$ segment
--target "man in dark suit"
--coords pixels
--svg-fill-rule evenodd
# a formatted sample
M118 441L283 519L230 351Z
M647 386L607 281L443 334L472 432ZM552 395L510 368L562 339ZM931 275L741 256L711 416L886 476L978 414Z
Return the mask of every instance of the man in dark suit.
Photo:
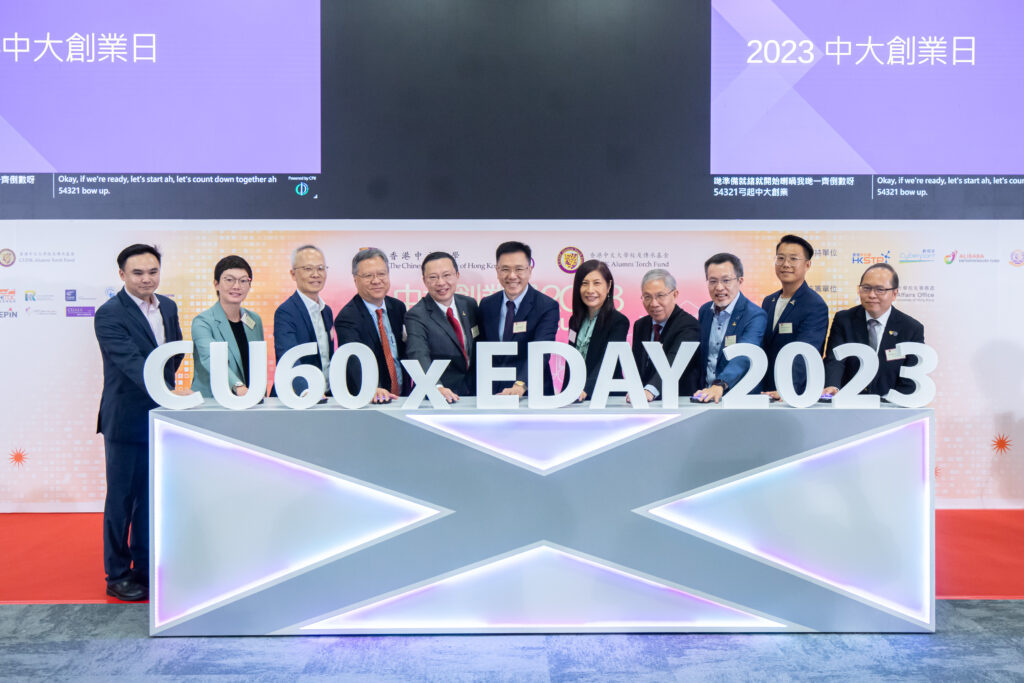
M157 406L146 390L143 374L146 357L160 344L182 340L175 301L155 293L160 281L161 258L158 251L150 245L135 244L124 249L117 257L119 275L124 284L123 289L98 308L94 320L94 327L103 362L104 380L97 430L104 437L107 489L104 510L104 562L108 595L127 601L144 600L148 594L149 534L148 523L149 410ZM164 367L164 377L169 387L174 388L176 370L183 358L178 355Z
M475 370L474 365L475 339L480 336L477 302L471 297L455 293L459 278L459 271L454 256L444 252L432 252L425 257L421 267L422 278L429 294L408 310L406 318L407 337L405 357L418 361L425 371L434 360L448 360L449 363L441 377L439 390L449 403L459 400L460 396L475 395Z
M858 289L861 305L836 313L831 327L825 359L826 385L824 393L833 395L856 374L860 364L854 357L841 361L835 357L834 349L844 343L866 344L876 349L879 360L879 369L873 380L862 393L884 396L892 389L905 393L913 393L915 382L899 376L900 367L917 364L916 357L909 359L897 353L894 347L901 342L924 342L923 324L892 306L898 294L899 280L897 273L889 264L871 265L863 274Z
M327 269L323 252L315 245L302 245L293 252L290 274L296 284L296 291L276 309L274 316L274 340L275 356L278 363L286 351L296 346L312 342L317 344L318 353L302 357L298 363L311 365L321 370L328 382L329 362L334 350L332 335L334 317L331 309L319 296L326 283ZM293 391L300 396L307 388L306 380L298 377L293 380Z
M500 244L496 251L496 270L499 283L503 290L486 297L480 302L479 308L485 341L511 341L516 343L518 350L515 355L495 356L494 367L515 367L517 379L513 382L494 382L494 389L501 394L524 396L528 390L527 381L528 343L535 341L555 341L560 313L558 303L529 285L533 265L531 248L516 240ZM550 362L545 358L543 386L544 396L554 393Z
M378 387L372 400L375 404L388 402L408 393L410 384L399 361L405 355L404 326L406 307L401 301L387 295L390 289L389 268L386 255L378 248L361 249L353 258L352 271L357 293L340 311L335 321L338 347L350 342L359 342L369 347L376 357L378 366ZM346 370L348 390L353 395L359 392L362 381L361 367L355 358L350 358Z
M642 303L648 315L637 320L633 325L632 351L649 401L660 398L662 391L662 381L642 344L647 341L661 342L668 362L673 363L681 344L688 341L699 341L698 320L677 305L678 289L674 278L667 270L655 269L645 273L641 283ZM695 353L679 380L679 397L689 397L699 388L699 357Z
M774 375L775 361L778 354L785 345L794 342L804 342L814 347L820 356L824 348L828 325L828 308L823 298L806 284L806 275L811 266L813 248L805 239L794 235L784 235L776 246L775 272L783 288L766 297L761 304L769 322L762 344L768 358L768 367L762 386L763 390L775 399L779 398L776 388ZM806 365L798 359L792 366L793 384L796 391L801 394L806 386Z
M767 314L741 294L744 268L739 258L729 253L720 253L708 258L704 267L711 301L701 306L698 316L700 327L700 365L704 387L694 395L704 402L713 401L717 403L728 390L747 373L750 364L749 359L740 357L727 361L723 352L726 347L738 343L750 343L760 347L767 324Z

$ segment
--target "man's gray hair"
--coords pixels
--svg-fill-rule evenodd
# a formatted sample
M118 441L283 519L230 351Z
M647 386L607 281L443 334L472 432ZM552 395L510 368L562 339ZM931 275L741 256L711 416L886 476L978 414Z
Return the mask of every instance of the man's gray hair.
M309 250L316 250L321 256L325 258L323 251L317 246L310 244L306 244L296 248L291 255L291 266L293 270L296 265L298 256L302 251Z
M352 260L352 274L356 275L358 271L358 265L363 261L375 258L379 258L383 260L387 269L389 270L389 265L387 256L383 251L377 248L370 247L358 251Z
M650 270L643 276L641 283L641 288L654 281L663 280L666 286L669 291L674 290L677 288L676 280L667 270L658 268Z

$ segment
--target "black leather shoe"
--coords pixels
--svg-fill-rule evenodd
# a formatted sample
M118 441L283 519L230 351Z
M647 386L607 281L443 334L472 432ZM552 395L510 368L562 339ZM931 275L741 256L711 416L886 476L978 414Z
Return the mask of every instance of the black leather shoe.
M108 583L106 591L107 594L123 601L133 602L145 600L148 596L148 591L141 585L130 579L124 579L119 581Z

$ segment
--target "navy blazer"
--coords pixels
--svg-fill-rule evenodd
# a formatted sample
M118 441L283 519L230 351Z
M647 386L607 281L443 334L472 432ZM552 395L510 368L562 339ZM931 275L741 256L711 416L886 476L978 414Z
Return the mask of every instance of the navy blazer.
M293 347L309 342L317 343L316 334L306 304L297 291L276 308L274 316L274 348L276 361L280 362L281 357ZM332 334L334 321L333 312L329 306L325 306L321 312L325 331L328 337L328 359L333 355L334 349ZM300 358L299 364L311 365L323 371L320 354L316 353ZM305 379L298 377L293 380L293 390L299 396L308 386Z
M669 363L674 361L682 342L700 341L698 320L677 305L665 322L662 332L659 338ZM653 319L648 315L637 320L633 327L632 350L644 386L651 385L658 389L660 399L662 389L662 379L655 369L646 351L642 345L643 341L652 341ZM681 398L691 396L703 386L699 353L695 353L680 378L678 394Z
M454 329L441 309L430 296L425 296L408 311L405 319L408 337L406 343L406 354L409 359L417 360L425 371L434 360L450 360L440 379L440 383L460 396L475 396L475 340L480 336L478 303L471 297L455 293L454 300L463 334L463 341L469 361L468 366Z
M767 317L764 311L755 305L741 293L739 293L726 332L725 341L734 336L736 343L749 343L760 347L767 325ZM706 371L708 360L708 349L713 318L713 302L707 302L699 308L700 338L700 361L699 376L702 387L707 386ZM739 357L727 362L724 354L725 344L724 342L717 359L715 379L724 381L730 389L746 374L750 364L747 358Z
M516 371L516 379L528 384L528 375L527 366L528 358L527 343L534 341L555 341L560 315L559 304L552 298L541 293L531 285L528 289L516 312L514 322L526 322L526 332L514 333L512 341L516 343L518 350L516 355L494 356L494 367L514 367ZM479 306L485 340L491 342L501 341L500 314L504 299L504 291L499 291L482 299ZM554 393L550 362L546 361L544 367L544 394L549 395ZM513 381L495 382L491 390L496 393L512 386Z
M406 305L394 297L386 296L384 304L396 343L398 353L394 360L396 367L402 373L401 387L392 387L376 320L369 312L363 300L357 293L340 311L335 321L335 329L339 348L346 343L357 342L364 344L372 350L377 360L378 368L378 386L398 395L408 395L410 384L408 373L400 366L400 359L405 357L405 345L403 336ZM350 358L346 370L346 377L349 392L354 395L359 392L361 385L361 367L355 358Z
M629 329L629 319L619 311L612 309L603 323L597 322L592 332L585 359L586 379L583 391L587 394L588 399L592 397L599 372L609 342L625 342ZM563 387L567 384L571 375L567 364ZM574 338L570 344L573 348L577 348L578 338ZM614 377L622 378L621 370L616 370Z
M158 345L148 321L135 302L123 289L98 308L95 314L94 327L103 362L104 381L97 424L97 433L102 433L106 439L118 442L147 443L149 434L148 417L149 410L158 406L148 395L143 377L143 369L147 357ZM182 340L176 304L168 297L157 295L167 343ZM177 354L164 367L164 378L169 388L173 389L175 373L184 357Z
M828 307L823 298L804 282L794 294L780 316L778 324L766 330L762 344L768 358L768 369L762 385L763 390L772 391L776 389L774 374L776 356L785 345L792 342L805 342L816 349L820 356L823 351L828 328ZM806 386L806 368L803 362L797 361L792 364L793 385L796 391L801 394ZM762 305L769 323L774 319L776 304L783 291L779 290L765 298ZM784 325L791 326L791 332L780 332Z
M904 365L912 366L919 362L914 355L901 359L887 360L886 351L892 349L900 342L924 342L923 324L892 306L879 346L879 368L874 379L862 393L875 394L883 397L893 388L903 393L912 393L915 382L900 377L899 370ZM825 358L826 386L841 388L853 377L859 366L859 361L852 357L840 362L835 356L834 349L844 343L869 344L866 313L862 305L836 313L832 324Z

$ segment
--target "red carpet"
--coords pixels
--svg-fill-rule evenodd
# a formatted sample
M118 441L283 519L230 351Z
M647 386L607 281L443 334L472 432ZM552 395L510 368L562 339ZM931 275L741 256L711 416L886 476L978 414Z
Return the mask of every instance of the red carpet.
M4 558L0 565L0 603L100 603L117 601L106 596L103 574L100 514L0 514L0 544ZM986 598L995 599L1024 598L1024 510L946 510L936 512L937 594L939 598Z
M4 558L0 564L0 603L119 603L105 593L102 547L102 515L98 513L78 514L0 514L0 545Z

